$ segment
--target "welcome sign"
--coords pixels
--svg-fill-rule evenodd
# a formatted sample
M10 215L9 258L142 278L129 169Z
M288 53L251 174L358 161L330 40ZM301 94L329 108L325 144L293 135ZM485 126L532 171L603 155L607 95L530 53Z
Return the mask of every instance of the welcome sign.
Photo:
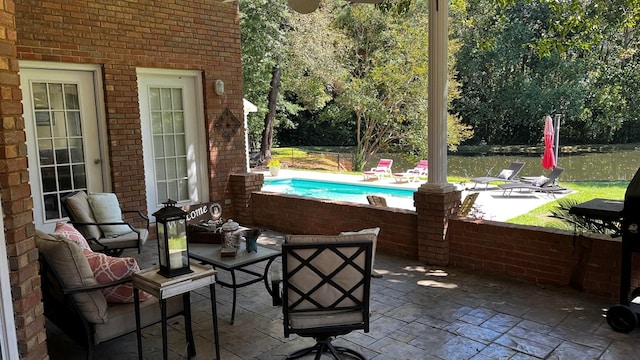
M222 208L220 204L215 202L208 202L210 203L205 203L190 205L183 206L181 209L187 213L187 224L197 224L203 221L205 222L210 221L215 221L221 218L222 214Z

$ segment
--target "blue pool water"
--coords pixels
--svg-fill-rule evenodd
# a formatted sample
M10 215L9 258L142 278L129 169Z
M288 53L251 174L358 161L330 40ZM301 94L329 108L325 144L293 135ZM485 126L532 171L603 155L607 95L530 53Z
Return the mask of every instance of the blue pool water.
M376 195L385 197L388 201L396 199L400 201L413 201L414 190L406 189L400 189L371 185L365 185L323 181L318 180L298 179L294 178L292 179L265 179L262 189L264 191L274 192L315 198L363 203L368 203L366 195Z

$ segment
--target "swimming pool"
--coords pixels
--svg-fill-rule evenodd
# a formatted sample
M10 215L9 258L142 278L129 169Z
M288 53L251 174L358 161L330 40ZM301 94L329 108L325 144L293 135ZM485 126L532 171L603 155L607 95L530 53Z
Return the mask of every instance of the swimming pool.
M416 190L408 189L402 189L373 185L355 184L306 179L291 178L287 179L265 179L262 190L272 192L324 199L354 202L368 204L366 197L368 195L376 195L385 197L389 206L405 208L409 209L413 208L413 195Z

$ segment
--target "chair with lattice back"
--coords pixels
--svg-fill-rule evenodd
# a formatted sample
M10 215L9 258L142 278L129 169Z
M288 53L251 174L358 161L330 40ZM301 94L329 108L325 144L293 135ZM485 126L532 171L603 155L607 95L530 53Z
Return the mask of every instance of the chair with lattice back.
M315 352L317 360L322 353L328 353L336 359L342 359L344 354L349 358L365 359L363 355L351 349L332 345L332 337L347 334L355 330L369 331L369 309L372 256L372 245L375 234L360 233L352 235L329 236L291 235L286 237L282 254L284 335L288 338L291 333L304 337L313 337L316 341L316 345L292 353L287 359L296 359Z

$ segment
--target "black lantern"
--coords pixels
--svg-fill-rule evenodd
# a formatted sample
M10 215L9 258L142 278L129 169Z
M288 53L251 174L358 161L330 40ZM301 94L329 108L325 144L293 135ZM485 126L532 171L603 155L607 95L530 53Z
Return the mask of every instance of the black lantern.
M176 202L170 199L163 203L164 207L153 214L156 219L158 244L159 266L159 274L168 278L192 272L189 266L188 245L186 227L186 219L187 213L181 209L175 206Z

